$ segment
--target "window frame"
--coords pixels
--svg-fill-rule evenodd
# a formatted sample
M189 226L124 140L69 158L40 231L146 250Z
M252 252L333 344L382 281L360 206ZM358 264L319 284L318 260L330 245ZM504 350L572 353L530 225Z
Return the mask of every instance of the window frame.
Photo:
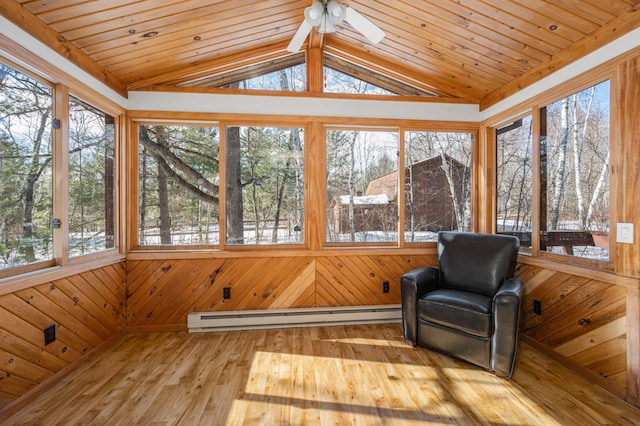
M323 199L323 230L322 237L323 247L328 249L343 248L354 248L401 247L401 222L398 215L396 222L398 237L395 241L357 242L339 242L327 241L327 232L328 210L327 189L326 172L324 178L318 185L322 185ZM386 126L382 127L362 126L331 124L325 124L323 127L323 154L322 161L324 171L327 168L326 161L327 133L334 130L346 131L376 132L396 133L398 140L397 150L398 154L397 164L399 171L404 163L401 155L404 144L404 139L400 127ZM401 189L402 185L400 185L401 174L398 173L397 183L398 187L397 197L404 193ZM397 213L399 216L399 209Z
M326 132L331 129L350 130L389 131L398 132L398 170L402 170L402 173L398 173L398 186L397 199L404 201L398 203L397 218L397 226L398 238L396 242L372 243L346 242L326 242L326 222L327 218L326 209L326 178L317 184L323 186L323 193L322 248L327 249L363 249L388 248L400 249L433 248L438 243L434 241L423 241L409 242L405 241L405 185L400 183L404 181L405 161L405 135L409 132L462 133L467 133L471 135L473 140L470 150L471 157L470 162L470 231L475 232L478 228L478 194L474 189L478 180L479 169L478 164L479 159L478 152L480 128L476 123L460 122L429 122L425 124L417 125L399 120L389 120L392 124L385 126L378 126L348 124L343 120L334 120L322 123L323 138L323 168L326 169Z
M122 203L121 175L123 157L122 146L122 139L124 132L124 110L91 89L55 73L53 77L43 77L46 73L34 66L34 70L20 64L5 55L0 54L0 61L4 64L32 79L51 88L52 104L51 118L59 120L60 126L51 129L52 136L52 218L60 218L60 227L52 229L52 259L41 261L0 270L0 284L7 279L15 279L25 274L46 271L53 267L63 267L83 264L96 261L105 261L113 257L120 258L123 252L123 242L124 234L121 227ZM71 257L69 253L69 217L68 212L69 194L68 189L69 169L69 101L71 96L114 118L114 247L99 251ZM62 81L56 83L53 78Z
M224 127L221 126L221 133L224 132L224 139L221 135L220 174L221 179L220 190L220 212L222 218L220 232L220 246L229 251L245 251L254 250L258 251L267 249L276 250L281 249L286 250L308 248L307 231L307 210L308 206L307 197L308 180L307 132L308 126L299 124L294 125L277 122L277 124L266 124L262 122L259 124L238 124L230 122L225 122ZM303 169L302 173L303 185L302 195L303 199L302 207L303 226L300 236L301 240L299 243L274 243L231 244L227 243L227 165L227 132L229 128L251 128L298 129L302 131L303 135L302 145L303 147Z
M547 106L564 98L588 89L605 81L609 81L609 149L613 159L617 142L615 138L618 123L616 119L619 115L615 101L618 85L615 63L606 63L549 89L506 111L501 112L500 116L509 117L491 122L486 126L486 135L492 135L493 141L485 141L489 146L496 143L495 134L497 129L516 119L530 114L532 118L532 166L533 180L532 239L530 252L521 250L520 254L553 262L558 262L607 271L612 271L616 262L615 237L615 220L617 216L616 189L617 184L614 180L613 161L609 163L609 257L607 261L586 258L560 253L553 253L541 250L540 237L541 228L540 219L540 193L541 189L540 174L540 157L541 111ZM493 170L492 176L488 176L492 184L491 190L494 196L491 202L495 204L497 187L496 170ZM490 228L496 233L496 214L495 205L492 205L490 214L491 219ZM492 163L495 167L497 161L497 148L494 144L492 151Z
M122 221L121 217L123 202L122 188L121 184L123 180L121 176L123 168L123 135L125 135L124 126L124 113L100 97L86 91L73 89L67 90L66 97L65 119L66 126L63 125L65 135L64 142L66 151L65 156L65 162L68 163L69 132L69 97L71 96L114 118L114 156L114 194L113 216L114 228L114 247L95 252L77 256L70 258L68 253L69 245L67 240L64 245L68 265L75 265L97 260L106 256L122 254L124 249L123 239L124 233L121 225ZM68 187L65 190L64 209L68 211L69 202ZM65 187L68 183L68 164L65 164ZM65 239L68 239L68 219L62 222L66 227ZM68 213L63 217L68 217Z
M478 210L476 206L478 197L477 193L474 190L477 181L478 165L478 156L479 132L478 128L464 127L458 127L452 128L445 126L435 128L418 128L412 127L402 128L401 147L402 167L403 173L401 178L403 183L405 178L404 174L407 169L406 164L406 142L405 137L408 132L419 133L449 133L468 134L472 137L472 142L470 147L469 176L469 229L470 232L474 232L477 228L477 219L475 214ZM400 184L403 199L399 209L401 228L401 247L427 247L436 245L437 241L405 241L406 226L405 222L406 214L406 188L404 184Z
M303 197L304 219L307 224L309 205L308 195L309 157L307 146L308 140L309 119L297 120L290 120L283 117L271 117L267 116L240 118L236 117L229 118L224 114L207 114L206 118L201 117L195 118L198 114L186 113L170 113L148 112L139 118L134 114L129 118L131 145L131 167L129 167L130 196L131 196L128 232L130 244L129 251L191 252L196 251L219 252L239 252L277 250L309 250L309 240L310 232L309 227L305 226L301 234L302 242L298 244L226 244L226 192L227 166L226 133L228 127L252 127L297 128L303 130L305 137L303 158L304 166L303 174L304 184ZM219 215L219 244L213 245L155 245L151 246L139 244L139 231L138 226L139 214L138 206L140 193L138 175L139 171L139 145L138 128L140 124L148 125L203 126L219 127L219 203L218 207Z
M139 125L151 125L195 127L217 127L219 134L218 138L219 172L219 200L223 200L224 192L222 175L226 169L223 163L223 144L225 140L222 130L222 124L215 120L199 120L154 118L137 119L130 120L131 156L130 174L128 179L131 198L129 213L129 232L131 244L130 250L143 251L179 251L210 250L219 251L224 244L224 240L219 238L219 244L203 245L169 245L165 244L151 245L140 244L139 224L140 216L139 204L140 200L139 170L140 160L139 155L140 151ZM219 215L218 222L220 236L224 231L224 223L219 219L224 216L223 203L219 201L218 209Z
M59 264L59 259L56 259L56 234L52 228L51 240L52 246L51 258L26 264L15 266L0 270L0 279L13 276L45 269L55 266ZM0 60L3 64L12 68L16 71L34 80L38 83L49 87L51 91L51 119L55 118L55 112L56 100L59 95L55 83L20 65L5 56L0 55ZM54 215L56 200L56 190L55 186L57 177L56 178L55 166L53 160L56 143L56 137L54 129L51 129L52 159L52 176L51 180L52 192L52 201L51 214Z
M111 247L84 254L73 256L69 255L69 262L72 263L85 261L89 259L94 259L106 253L117 251L119 246L118 207L119 194L118 177L119 166L118 161L118 152L119 130L120 116L107 112L104 108L94 105L92 101L87 101L80 96L69 92L68 97L69 101L68 106L71 101L71 97L109 117L114 119L113 128L113 187L112 191L113 203L112 207L113 234L113 247ZM70 140L68 135L67 140L67 149L66 158L68 163L70 154L68 150ZM66 195L67 199L66 206L69 207L69 192L67 187ZM69 169L68 164L65 172L67 177L67 183L69 179ZM67 219L66 222L70 222L70 215L66 214ZM70 130L70 120L67 120L69 132ZM70 108L66 110L67 117L69 116ZM65 247L70 248L68 240ZM67 231L67 238L70 232Z
M531 207L532 225L531 238L532 238L531 247L526 247L520 246L519 254L525 254L530 255L533 248L533 237L534 233L533 228L536 226L537 220L535 220L537 212L537 207L534 202L535 180L535 176L536 172L539 168L539 161L537 160L539 153L535 153L536 147L536 131L540 131L536 126L540 119L536 120L532 114L532 110L528 110L515 115L504 121L503 121L492 127L492 143L494 148L495 162L495 188L494 190L495 198L492 202L492 212L493 222L492 227L496 233L499 233L498 228L498 218L497 214L498 210L498 181L497 177L498 169L498 130L499 130L527 117L531 117L531 168L532 180L531 184L532 188Z
M536 190L534 194L535 201L538 205L536 213L537 230L536 234L537 244L537 254L542 258L564 261L569 260L578 264L599 268L613 269L613 250L609 250L609 256L606 261L589 258L583 258L570 254L548 252L541 249L540 235L541 231L541 224L540 220L541 214L540 206L541 190L540 170L541 118L538 118L535 128L533 149L537 153L535 170ZM613 154L615 129L614 110L614 75L608 77L595 78L589 82L567 87L564 91L556 92L552 99L537 104L533 111L538 117L546 107L565 98L589 89L606 81L609 81L609 152ZM608 208L609 214L609 247L615 247L612 241L615 232L612 220L614 216L614 191L612 183L612 172L613 166L610 161L608 166L609 182L609 204Z

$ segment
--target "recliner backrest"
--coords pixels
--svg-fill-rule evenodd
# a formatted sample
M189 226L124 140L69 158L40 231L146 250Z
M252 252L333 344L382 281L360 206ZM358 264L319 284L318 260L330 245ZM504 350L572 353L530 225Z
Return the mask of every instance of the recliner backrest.
M512 277L515 271L519 246L519 239L513 236L449 231L440 231L438 235L438 251L440 274L440 287L476 293L492 297L500 287L506 278Z

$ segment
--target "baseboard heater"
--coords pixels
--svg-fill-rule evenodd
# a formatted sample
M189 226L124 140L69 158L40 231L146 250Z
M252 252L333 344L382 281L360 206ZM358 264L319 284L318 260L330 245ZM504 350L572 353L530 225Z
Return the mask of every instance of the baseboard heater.
M365 324L401 322L401 305L370 305L372 306L346 307L307 308L292 309L206 312L195 312L188 315L188 332L223 331L274 328L285 328L353 324Z

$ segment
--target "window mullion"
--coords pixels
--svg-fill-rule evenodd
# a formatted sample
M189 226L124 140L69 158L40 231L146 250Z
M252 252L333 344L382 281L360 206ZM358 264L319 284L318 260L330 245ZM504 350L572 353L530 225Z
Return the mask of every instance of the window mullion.
M69 89L65 86L59 84L55 86L54 94L53 117L59 124L53 126L52 136L53 188L53 220L60 225L53 226L53 252L56 265L66 265L69 261L69 207L68 185L69 163Z

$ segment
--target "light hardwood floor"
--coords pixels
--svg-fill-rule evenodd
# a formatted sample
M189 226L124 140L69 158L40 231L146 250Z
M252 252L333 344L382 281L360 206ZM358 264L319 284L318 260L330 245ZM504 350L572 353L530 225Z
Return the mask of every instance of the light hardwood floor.
M174 333L129 334L8 419L6 425L73 425L165 424L170 425L393 425L414 424L563 425L640 424L640 412L603 389L591 384L527 345L521 344L516 372L510 381L504 381L479 368L421 348L412 348L403 343L400 324L324 327L206 333L202 334Z

